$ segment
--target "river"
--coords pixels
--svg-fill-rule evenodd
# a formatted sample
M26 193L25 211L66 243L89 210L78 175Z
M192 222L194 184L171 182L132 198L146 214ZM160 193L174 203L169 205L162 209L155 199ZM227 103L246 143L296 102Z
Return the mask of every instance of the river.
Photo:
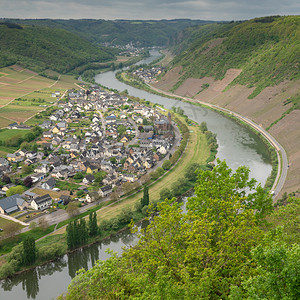
M102 85L122 91L127 89L130 95L146 99L154 103L163 104L166 108L177 107L181 107L189 118L199 123L203 121L207 123L208 129L217 134L217 138L219 146L217 157L225 161L233 170L242 165L248 166L251 171L250 175L263 185L270 174L272 168L267 148L261 140L250 130L240 125L234 121L215 112L207 109L183 102L152 94L129 86L118 81L115 77L114 72L106 72L95 77L96 82L101 83ZM87 247L64 256L56 261L45 264L25 273L16 276L11 279L1 281L0 300L36 299L47 300L55 298L66 291L68 285L78 269L83 268L87 269L93 266L97 259L105 260L108 256L105 250L109 248L121 254L122 248L130 245L136 241L136 236L126 230L103 242ZM150 57L138 63L149 63L161 56L157 50L150 50Z

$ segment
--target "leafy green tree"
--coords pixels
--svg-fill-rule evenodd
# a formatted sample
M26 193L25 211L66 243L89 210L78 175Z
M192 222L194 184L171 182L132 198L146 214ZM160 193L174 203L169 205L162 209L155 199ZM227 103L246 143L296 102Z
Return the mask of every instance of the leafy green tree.
M147 185L144 185L143 193L143 197L141 199L141 205L142 207L150 205L149 204L149 189Z
M162 168L165 170L169 170L171 168L172 162L171 164L170 160L165 160L162 165Z
M186 170L185 175L185 179L186 177L189 181L196 182L197 176L196 172L200 167L202 168L200 164L196 163L192 163L194 164L189 165L187 169Z
M212 200L218 200L217 203L222 201L229 202L233 199L238 199L241 205L248 209L253 209L258 220L262 220L265 216L273 210L272 202L272 198L268 192L264 191L260 184L256 186L256 179L249 179L250 169L244 166L240 167L234 172L228 167L225 161L217 160L217 165L211 170L199 170L197 183L195 187L195 197L189 198L187 205L187 207L195 213L201 215L205 213L209 210L215 210L215 216L218 217L217 210L218 212L218 205L214 208L212 205Z
M6 191L6 195L7 197L17 194L22 194L24 191L24 187L20 185L16 185L18 186L12 187Z
M256 268L252 275L244 279L240 287L236 286L231 288L231 295L230 299L234 300L243 299L300 299L300 292L299 288L300 280L300 263L300 244L293 244L289 246L282 242L280 228L275 233L276 236L274 240L273 234L267 234L264 242L251 251L253 260L256 265Z
M96 212L90 212L89 217L89 234L90 236L94 236L98 233L97 216Z
M202 132L206 132L208 130L207 125L207 123L205 122L201 122L200 127L200 128Z
M74 176L73 178L75 179L79 179L79 180L84 178L84 176L82 172L77 172Z
M160 199L163 200L168 199L166 198L170 199L174 196L172 196L172 191L171 193L170 189L166 188L163 188L160 192Z
M23 165L22 168L22 174L26 174L24 175L29 174L32 172L32 168L31 167L27 165Z
M68 249L73 249L75 245L75 236L74 232L75 234L74 223L72 222L70 222L66 229L67 235L67 243Z
M23 242L23 247L22 260L24 265L31 265L35 262L36 258L36 252L37 252L34 238L32 237L27 237Z

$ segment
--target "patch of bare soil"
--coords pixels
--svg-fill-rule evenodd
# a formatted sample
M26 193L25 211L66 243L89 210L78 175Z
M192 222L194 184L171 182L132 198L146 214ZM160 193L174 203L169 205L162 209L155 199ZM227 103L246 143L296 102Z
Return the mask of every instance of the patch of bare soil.
M229 69L226 73L224 79L220 80L216 80L211 77L204 77L200 79L188 78L174 93L183 96L193 97L193 96L197 99L204 101L210 101L221 93L226 87L230 83L242 72L238 69ZM203 87L204 84L208 84L210 86L205 89Z
M153 84L154 87L165 91L169 91L177 82L178 81L180 76L181 76L180 72L182 69L182 67L175 67L167 72L162 78L160 81Z
M212 40L207 43L206 46L207 47L203 52L202 50L201 54L205 54L209 52L210 50L219 45L222 44L222 43L225 38L218 38L213 40Z

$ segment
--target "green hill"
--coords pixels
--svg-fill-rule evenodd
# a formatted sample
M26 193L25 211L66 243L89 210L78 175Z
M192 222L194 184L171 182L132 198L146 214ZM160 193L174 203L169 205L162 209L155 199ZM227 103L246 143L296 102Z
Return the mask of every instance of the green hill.
M202 24L212 23L211 21L191 20L187 19L165 20L151 20L147 21L143 20L102 20L88 19L72 20L50 19L11 19L8 20L19 24L36 25L64 29L76 34L93 43L99 44L108 43L112 45L125 45L129 43L132 43L137 46L149 47L150 46L166 46L169 42L170 38L187 27Z
M262 91L265 87L277 84L285 80L297 79L300 78L299 68L300 52L300 16L276 17L269 17L259 18L243 22L223 24L214 24L189 28L177 38L176 44L173 48L174 53L180 53L174 60L172 66L183 66L182 75L177 85L177 87L187 78L201 78L205 76L212 76L217 79L223 78L227 70L231 68L242 69L242 73L237 77L233 83L238 83L251 87L255 85L256 89L250 97L253 97Z
M96 46L76 35L65 30L31 25L21 25L1 23L0 26L0 67L2 67L14 64L18 64L35 71L40 72L46 69L51 69L61 73L65 73L83 64L95 61L100 62L110 60L114 57L112 53L104 47L100 47Z

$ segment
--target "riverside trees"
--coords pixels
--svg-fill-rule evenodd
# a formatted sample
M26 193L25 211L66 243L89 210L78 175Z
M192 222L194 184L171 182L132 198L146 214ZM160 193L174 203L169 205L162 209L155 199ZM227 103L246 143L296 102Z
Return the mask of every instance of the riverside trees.
M260 186L255 187L255 180L249 180L249 170L243 166L234 172L223 162L218 161L216 168L211 171L198 170L198 180L195 186L195 196L188 199L188 213L183 213L180 205L173 199L164 201L158 204L159 215L153 217L153 221L139 235L139 241L137 246L126 250L120 259L115 255L105 262L100 262L92 269L86 272L82 271L73 281L69 288L67 299L79 299L83 294L91 298L109 298L172 299L189 299L193 298L218 299L224 299L228 297L232 287L239 287L243 277L250 276L256 266L250 251L263 242L264 233L259 227L265 215L271 211L272 207L271 197L262 191Z

